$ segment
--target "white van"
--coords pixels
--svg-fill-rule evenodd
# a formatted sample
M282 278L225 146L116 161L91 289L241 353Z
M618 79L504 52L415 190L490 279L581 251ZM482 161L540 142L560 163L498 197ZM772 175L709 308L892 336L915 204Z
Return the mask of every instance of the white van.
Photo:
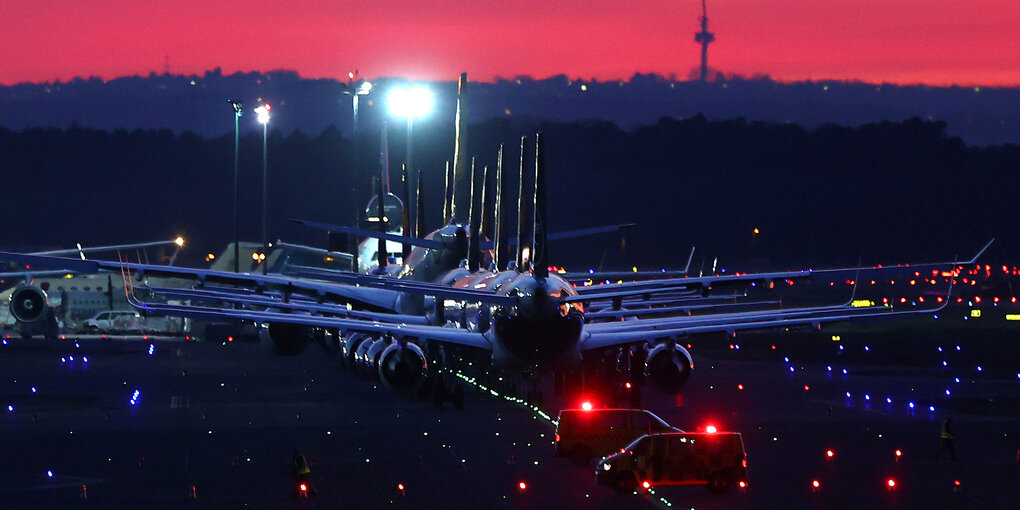
M91 318L84 321L84 328L89 332L137 331L141 331L145 329L145 320L138 312L131 310L115 310L113 311L105 311L99 312Z

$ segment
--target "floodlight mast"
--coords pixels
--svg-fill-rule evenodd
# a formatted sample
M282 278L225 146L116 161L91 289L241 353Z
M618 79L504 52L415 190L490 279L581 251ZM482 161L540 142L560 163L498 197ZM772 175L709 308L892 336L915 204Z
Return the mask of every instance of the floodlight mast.
M241 101L233 100L226 100L232 107L234 112L235 128L234 161L234 197L233 216L234 250L234 272L239 273L239 236L238 232L239 228L238 217L239 193L238 186L239 150L239 119L243 114L243 105Z
M263 126L263 150L262 157L263 161L262 184L262 228L263 254L268 254L269 242L267 236L267 190L268 186L267 173L267 128L270 118L271 105L268 102L254 109L257 116L257 121ZM267 265L264 260L261 262L263 275L267 274Z
M413 138L414 118L426 116L431 110L433 105L433 97L431 91L421 85L411 88L401 87L394 89L389 93L388 101L391 112L394 116L406 117L407 128L406 135L406 167L409 175L415 175L413 159ZM409 203L404 205L409 208Z

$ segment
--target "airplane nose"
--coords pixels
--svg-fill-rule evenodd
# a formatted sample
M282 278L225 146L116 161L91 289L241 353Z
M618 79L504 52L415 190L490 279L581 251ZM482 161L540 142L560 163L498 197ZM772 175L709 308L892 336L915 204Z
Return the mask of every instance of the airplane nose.
M542 286L536 286L530 294L523 297L521 301L521 314L532 320L546 320L554 317L559 314L557 304L550 295L549 290Z

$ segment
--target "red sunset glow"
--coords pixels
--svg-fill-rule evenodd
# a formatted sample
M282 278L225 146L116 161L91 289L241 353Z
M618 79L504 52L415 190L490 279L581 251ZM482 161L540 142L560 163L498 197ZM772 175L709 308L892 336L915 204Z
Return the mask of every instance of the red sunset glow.
M699 64L700 51L694 39L701 7L699 1L651 0L631 2L579 0L498 2L377 0L274 2L237 0L160 2L43 0L35 2L16 2L4 9L5 29L0 32L0 84L97 76L106 78L165 71L194 75L219 66L224 72L291 69L307 77L343 78L353 68L366 77L399 76L415 79L450 79L465 70L477 81L528 74L538 79L562 73L572 78L625 79L640 71L687 78ZM744 75L767 74L779 80L842 79L899 83L1020 85L1020 46L1014 43L1020 28L1020 3L1013 0L923 0L819 2L815 0L708 0L709 30L717 35L709 50L709 65L724 72Z

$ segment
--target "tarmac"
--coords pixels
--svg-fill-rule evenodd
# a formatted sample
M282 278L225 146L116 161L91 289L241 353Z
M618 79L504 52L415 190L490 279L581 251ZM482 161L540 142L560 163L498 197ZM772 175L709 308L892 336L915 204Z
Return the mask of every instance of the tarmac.
M649 508L742 509L763 508L1014 508L1020 469L1020 361L1016 334L1009 330L930 329L891 324L878 331L818 332L692 338L695 369L681 396L662 395L645 386L644 405L676 427L696 431L708 424L742 433L748 454L750 487L718 496L701 487L662 487L622 496L594 483L594 466L576 467L569 460L552 457L553 424L530 407L469 387L464 411L411 398L380 384L359 379L339 363L337 354L313 345L298 356L275 356L261 343L215 343L151 337L69 337L56 341L8 339L0 347L0 438L5 453L0 469L0 508ZM315 496L299 498L290 465L296 449L309 459ZM941 420L952 411L959 461L936 460ZM554 419L560 407L574 407L547 384L542 409Z

